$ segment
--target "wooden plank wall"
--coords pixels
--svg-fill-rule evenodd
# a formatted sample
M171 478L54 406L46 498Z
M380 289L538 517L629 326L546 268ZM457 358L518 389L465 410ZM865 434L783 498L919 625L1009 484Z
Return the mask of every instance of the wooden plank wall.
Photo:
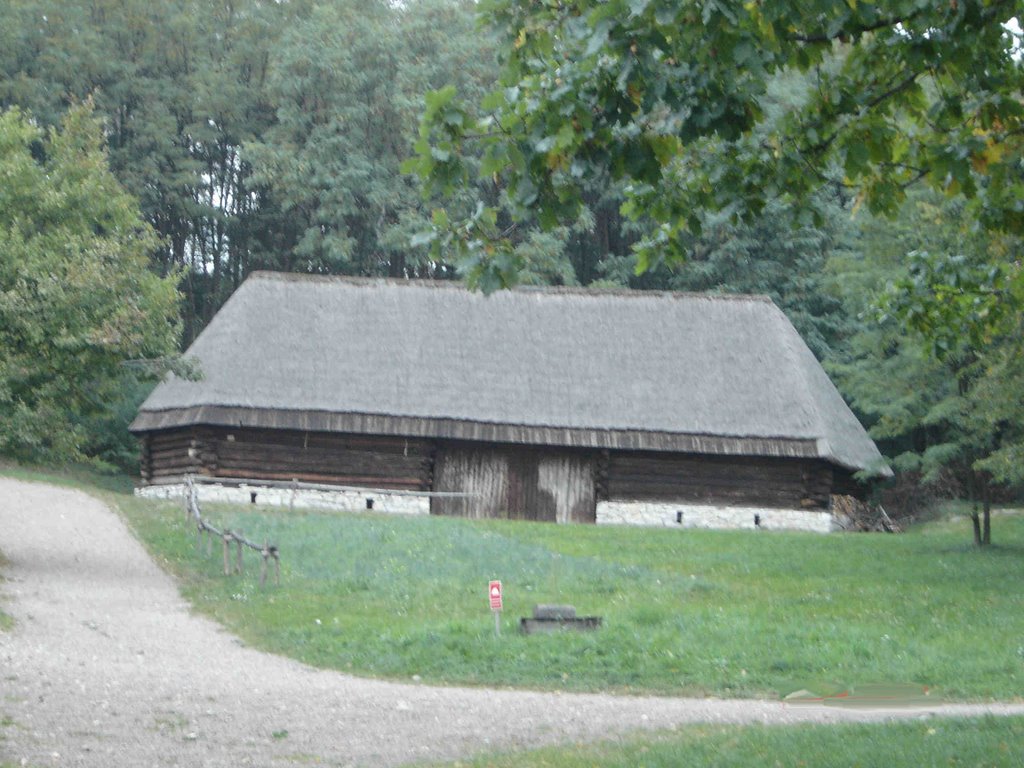
M597 516L594 479L595 454L591 452L540 450L492 444L446 443L438 449L435 461L435 490L472 494L471 498L458 499L434 498L431 502L431 513L476 518L499 518L567 522L593 522Z
M475 450L453 445L438 447L434 469L434 491L471 494L469 498L432 498L430 508L431 514L458 516L476 519L491 517L505 517L507 513L508 481L508 469L505 455L500 450L481 448Z
M797 509L827 509L833 481L831 465L824 461L781 458L680 455L669 455L646 452L621 452L611 451L597 484L614 500L667 500L729 505L745 505Z
M576 522L596 522L596 456L592 454L573 452L554 452L540 456L536 473L538 493L545 495L553 500L555 521L559 523Z
M708 456L627 451L585 451L573 449L535 449L500 444L444 441L440 444L417 438L322 433L286 430L197 427L148 433L141 441L143 480L152 484L178 482L186 472L224 477L307 481L369 487L473 493L473 499L432 499L431 509L435 514L591 523L595 519L596 499L689 501L703 503L815 509L825 509L834 485L847 493L862 489L847 473L819 460L757 457Z
M142 440L142 476L149 483L176 482L187 472L230 478L293 480L355 486L412 490L429 490L432 483L433 446L428 440L306 432L286 430L230 429L205 427L149 433Z

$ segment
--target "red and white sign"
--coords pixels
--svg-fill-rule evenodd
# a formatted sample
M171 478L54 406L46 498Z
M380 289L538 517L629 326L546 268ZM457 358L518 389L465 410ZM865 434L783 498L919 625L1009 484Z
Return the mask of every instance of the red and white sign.
M502 586L501 581L489 581L489 591L490 606L492 611L501 611L503 606L502 597Z

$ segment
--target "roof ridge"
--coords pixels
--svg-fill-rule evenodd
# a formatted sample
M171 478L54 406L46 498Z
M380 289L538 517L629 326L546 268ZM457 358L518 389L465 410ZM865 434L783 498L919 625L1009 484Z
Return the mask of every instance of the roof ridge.
M576 295L592 297L607 296L629 298L654 298L699 299L730 301L748 301L774 304L773 300L765 294L739 294L686 291L633 289L621 287L519 285L508 290L514 293L535 293L547 295ZM284 282L308 282L341 283L370 286L379 285L429 289L456 290L474 294L459 280L440 280L424 278L407 278L330 275L264 270L251 272L245 280L276 280Z

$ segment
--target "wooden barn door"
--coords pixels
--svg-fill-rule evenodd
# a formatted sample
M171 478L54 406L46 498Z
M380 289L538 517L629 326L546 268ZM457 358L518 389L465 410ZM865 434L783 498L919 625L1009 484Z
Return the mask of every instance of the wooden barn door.
M470 494L465 498L431 497L430 513L471 518L503 517L500 511L505 509L508 492L508 468L504 456L496 450L466 448L460 444L439 446L435 455L433 491Z
M474 494L470 499L434 498L431 503L431 513L481 518L490 517L557 522L594 522L596 518L595 457L589 454L560 451L543 451L511 446L459 444L439 447L435 461L434 490Z

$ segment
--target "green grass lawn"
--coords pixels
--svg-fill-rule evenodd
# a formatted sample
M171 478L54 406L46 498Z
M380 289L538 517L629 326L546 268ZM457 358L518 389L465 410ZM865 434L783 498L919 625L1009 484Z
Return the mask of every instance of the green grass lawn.
M672 733L620 743L603 743L485 756L473 761L454 764L462 767L517 768L677 768L681 766L701 766L705 768L724 768L756 766L799 766L803 768L832 768L836 766L870 768L918 768L960 766L967 768L1015 768L1021 765L1021 746L1024 742L1024 718L987 718L958 720L932 720L886 724L776 727L694 726Z
M145 501L105 490L158 560L179 577L186 598L254 646L290 655L312 664L394 679L418 677L424 682L728 696L780 696L800 688L822 689L878 683L921 683L950 699L1020 699L1024 683L1024 516L998 515L993 524L995 544L988 552L970 546L970 522L961 518L928 524L900 536L856 534L839 535L551 525L514 522L289 512L277 509L207 505L204 513L214 523L243 531L251 540L277 542L282 552L282 586L259 589L257 556L247 553L245 575L223 577L219 548L207 559L177 504ZM519 617L529 615L535 603L571 603L581 615L602 615L605 627L596 633L523 636L517 630ZM501 637L496 639L485 588L492 577L504 581L505 601Z
M951 699L1017 698L1024 688L1024 517L1000 516L994 523L997 545L987 552L973 549L966 520L934 523L900 536L738 532L549 525L517 522L298 513L209 505L206 516L256 539L277 542L282 550L282 586L260 590L256 557L250 557L244 577L223 577L219 550L210 558L199 552L178 506L121 498L121 508L151 550L181 577L185 594L199 609L224 623L252 645L296 657L311 664L390 678L420 677L426 682L730 696L779 696L800 688L891 682L924 684ZM523 637L517 630L518 618L530 614L535 603L571 603L583 615L602 615L605 627L597 633ZM502 579L506 594L501 637L496 638L486 599L487 580Z

